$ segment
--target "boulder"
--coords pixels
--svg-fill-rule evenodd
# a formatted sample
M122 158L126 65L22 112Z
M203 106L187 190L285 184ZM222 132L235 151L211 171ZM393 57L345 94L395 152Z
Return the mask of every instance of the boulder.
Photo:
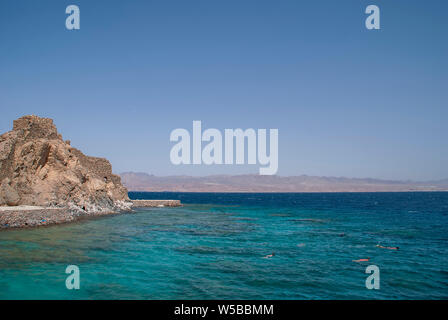
M2 181L0 188L1 202L9 206L16 206L18 205L20 201L20 197L16 190L10 186L10 180L7 178Z

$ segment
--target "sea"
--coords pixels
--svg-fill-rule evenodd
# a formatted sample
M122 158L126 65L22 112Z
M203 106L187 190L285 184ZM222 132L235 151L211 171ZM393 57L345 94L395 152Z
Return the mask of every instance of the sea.
M363 193L158 193L130 192L131 199L180 199L183 207L138 209L134 212L86 219L77 222L30 229L0 231L0 299L448 299L448 192ZM68 266L76 266L79 271L79 289L67 289L66 281L73 273L66 273ZM369 287L373 274L378 282L379 289ZM375 274L369 272L374 265ZM382 248L377 245L399 249Z

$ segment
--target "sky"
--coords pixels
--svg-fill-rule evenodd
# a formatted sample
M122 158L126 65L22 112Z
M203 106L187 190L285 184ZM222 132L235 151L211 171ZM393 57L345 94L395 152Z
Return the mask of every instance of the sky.
M279 175L309 175L411 180L448 179L448 1L439 0L300 1L272 0L111 1L101 0L40 1L1 0L0 5L0 133L11 130L13 120L28 113L53 118L61 134L85 154L109 158L115 172L136 171L159 175L198 175L258 173L259 165L172 165L169 152L175 143L169 141L171 130L182 127L192 132L192 120L201 120L203 128L279 129ZM367 30L365 9L370 3L380 7L381 30ZM72 3L80 7L80 30L67 30L65 8Z

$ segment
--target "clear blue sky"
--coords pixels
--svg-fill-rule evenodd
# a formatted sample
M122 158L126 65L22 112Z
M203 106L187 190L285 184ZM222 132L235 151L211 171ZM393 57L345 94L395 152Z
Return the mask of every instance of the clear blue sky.
M197 175L216 174L257 173L259 166L175 166L170 163L169 152L173 144L168 138L174 128L191 128L193 120L201 120L205 128L279 128L279 175L317 175L421 180L448 178L448 1L420 0L261 1L257 0L128 1L72 0L42 1L2 0L0 5L0 132L10 131L13 119L28 113L53 118L63 136L87 154L106 157L111 161L115 172L142 171L158 175L185 174ZM68 32L65 27L65 6L77 4L81 11L81 30ZM370 31L365 28L365 7L374 3L381 8L381 30Z

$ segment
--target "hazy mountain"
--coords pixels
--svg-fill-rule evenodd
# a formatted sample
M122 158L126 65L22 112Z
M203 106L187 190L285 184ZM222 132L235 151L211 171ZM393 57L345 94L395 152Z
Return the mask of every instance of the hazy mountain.
M271 176L249 175L218 175L198 177L188 176L156 176L143 173L126 172L121 174L122 182L130 191L155 191L200 192L360 192L415 191L448 191L448 179L425 182L401 181L383 180L364 178L325 177L309 176L304 175L298 176Z

